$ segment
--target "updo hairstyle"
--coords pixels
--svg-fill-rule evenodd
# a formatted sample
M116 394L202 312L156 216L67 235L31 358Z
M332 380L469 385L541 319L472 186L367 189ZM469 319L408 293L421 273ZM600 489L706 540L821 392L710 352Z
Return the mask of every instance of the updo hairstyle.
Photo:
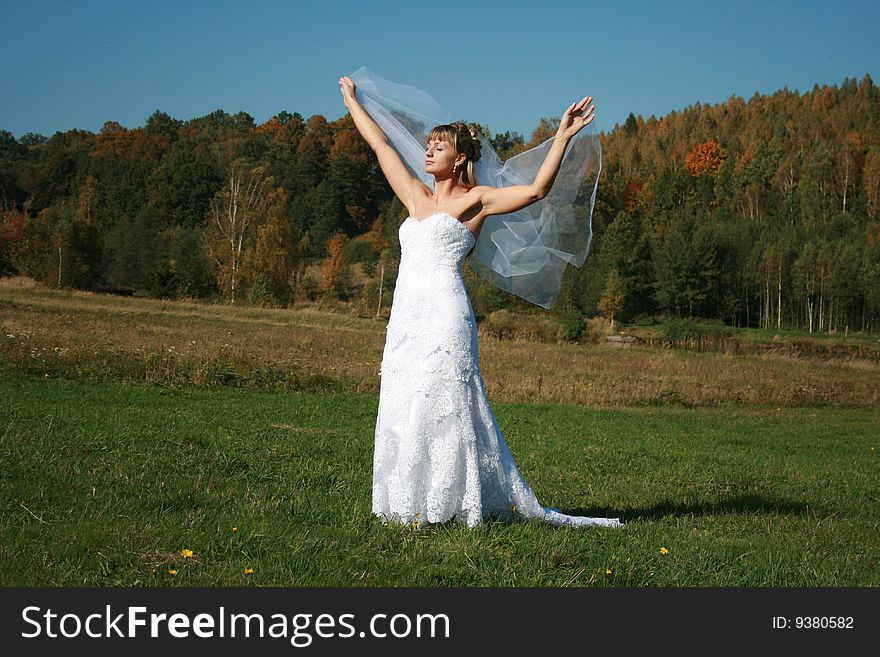
M457 170L461 181L466 187L473 187L476 183L474 168L475 163L480 160L481 150L481 142L477 128L460 122L445 124L434 127L428 135L428 141L435 140L441 140L451 143L456 153L464 154L467 158L464 166Z

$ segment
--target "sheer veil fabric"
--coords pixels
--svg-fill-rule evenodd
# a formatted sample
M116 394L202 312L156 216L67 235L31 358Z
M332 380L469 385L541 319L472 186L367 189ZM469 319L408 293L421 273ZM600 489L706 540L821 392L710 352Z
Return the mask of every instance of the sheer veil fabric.
M588 126L572 139L550 192L545 198L517 212L486 217L474 250L467 258L476 273L497 287L545 308L551 308L559 292L564 271L568 265L581 266L587 257L592 237L591 222L601 164L601 144L593 128ZM428 132L436 125L453 121L451 114L425 92L414 87L395 83L384 79L364 66L349 76L355 84L357 100L382 129L412 175L433 189L433 177L424 171L424 154ZM485 135L482 140L482 154L475 167L476 183L497 187L531 184L553 143L553 138L502 163Z

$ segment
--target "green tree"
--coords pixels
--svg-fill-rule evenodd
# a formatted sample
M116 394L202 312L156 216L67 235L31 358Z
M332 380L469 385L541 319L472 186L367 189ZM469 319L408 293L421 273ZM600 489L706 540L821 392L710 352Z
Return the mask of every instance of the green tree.
M156 211L149 206L144 206L136 215L125 215L113 224L105 237L106 262L104 274L107 281L110 285L129 287L139 290L148 290L161 264L163 245L158 229L158 217Z
M656 275L655 296L658 302L665 310L678 316L708 315L706 301L712 298L717 282L716 247L710 233L704 229L695 228L694 224L688 220L675 223L663 239L659 241L654 252L654 263Z
M159 221L163 227L182 226L192 228L201 224L208 210L213 195L223 181L213 165L207 158L197 155L185 145L173 147L152 171L147 182L147 188L150 204L156 209Z

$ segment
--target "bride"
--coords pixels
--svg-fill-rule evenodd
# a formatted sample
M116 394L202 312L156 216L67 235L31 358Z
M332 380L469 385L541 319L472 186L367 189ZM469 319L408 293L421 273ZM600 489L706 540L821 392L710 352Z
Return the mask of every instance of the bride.
M397 103L387 102L390 113L384 112L376 81L395 86L362 69L339 80L341 95L357 129L375 153L383 174L409 214L399 228L401 257L388 324L381 368L380 394L374 446L372 512L384 521L418 527L454 520L474 527L489 518L511 521L523 519L568 526L623 526L618 519L569 516L552 507L542 507L519 471L490 408L479 367L475 316L459 270L465 257L482 247L489 235L480 236L489 217L513 214L543 199L550 192L572 138L595 118L590 96L572 104L563 112L557 132L533 181L501 187L477 183L482 144L477 131L460 122L439 124L429 131L423 144L423 171L415 171L411 157L402 159L399 153L414 146L404 120L413 114ZM486 245L498 251L504 228ZM383 122L394 136L392 141L377 121ZM496 284L505 284L494 272L488 272ZM528 299L527 291L504 287ZM360 87L369 87L374 94L365 94Z

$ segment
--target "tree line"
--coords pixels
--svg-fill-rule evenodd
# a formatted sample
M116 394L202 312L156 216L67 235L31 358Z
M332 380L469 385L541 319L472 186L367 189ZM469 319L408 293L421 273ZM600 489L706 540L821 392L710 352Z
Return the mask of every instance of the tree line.
M185 122L156 110L141 127L129 129L109 120L97 134L80 130L55 133L50 139L30 132L19 139L0 129L0 275L26 275L52 286L288 307L306 299L334 298L358 305L364 313L378 314L388 307L399 256L397 229L406 212L385 182L374 156L347 115L336 121L281 112L259 126L247 113L229 114L220 110ZM870 76L800 93L791 90L687 108L660 118L634 116L601 136L604 160L593 220L593 249L583 268L568 268L555 312L577 318L600 314L624 322L660 316L709 318L731 325L781 329L876 331L880 325L880 95ZM536 310L526 303L483 282L465 265L465 277L478 317L501 308ZM504 160L554 134L555 120L542 119L528 140L517 133L482 130ZM577 210L586 213L586 197Z

